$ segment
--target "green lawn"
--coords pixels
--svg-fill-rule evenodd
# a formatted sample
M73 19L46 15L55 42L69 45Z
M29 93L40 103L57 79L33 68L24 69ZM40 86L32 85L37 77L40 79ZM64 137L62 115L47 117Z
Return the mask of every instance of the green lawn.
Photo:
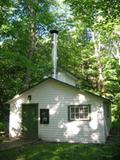
M46 143L42 144L26 145L24 146L20 148L12 149L5 151L1 151L0 154L0 160L111 160L111 156L112 154L111 149L112 148L105 145L96 145L90 144L92 145L82 144L78 144L56 143Z

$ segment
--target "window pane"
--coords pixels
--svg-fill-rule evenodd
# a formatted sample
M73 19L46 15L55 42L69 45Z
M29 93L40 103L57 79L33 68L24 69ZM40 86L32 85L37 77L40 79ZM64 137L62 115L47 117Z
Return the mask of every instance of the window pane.
M79 113L79 109L80 108L76 107L76 113Z
M74 119L74 114L71 114L71 118Z
M82 114L83 114L83 110L81 108L79 113Z
M88 118L88 113L85 113L84 116L84 118Z
M76 114L76 119L79 119L79 113Z
M49 109L40 109L40 123L43 124L49 124Z
M88 112L88 108L84 108L84 112Z
M74 113L74 109L75 108L71 107L71 113Z
M80 119L83 118L83 114L80 114Z

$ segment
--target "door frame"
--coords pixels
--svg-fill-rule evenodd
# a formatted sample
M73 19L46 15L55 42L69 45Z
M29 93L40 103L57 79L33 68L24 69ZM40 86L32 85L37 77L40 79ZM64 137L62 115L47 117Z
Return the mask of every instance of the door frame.
M38 138L38 112L39 103L22 103L21 107L22 105L21 109L22 108L24 107L23 106L35 105L36 108L37 106L37 125L36 123L37 127L37 135L36 133L37 136L34 138ZM23 108L22 111L21 113L22 113L21 117L22 119L21 123L23 126ZM22 134L23 138L24 136L23 135L23 131ZM27 137L26 136L26 138L27 138Z

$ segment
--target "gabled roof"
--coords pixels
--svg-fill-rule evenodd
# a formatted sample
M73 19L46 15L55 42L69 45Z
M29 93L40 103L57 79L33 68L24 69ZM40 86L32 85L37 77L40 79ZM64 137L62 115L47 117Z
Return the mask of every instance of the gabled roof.
M57 74L59 72L63 72L64 73L69 77L75 80L78 80L78 78L70 72L64 69L60 68L57 69Z
M67 83L61 81L53 78L52 77L49 77L45 78L41 81L35 85L34 85L27 89L22 91L23 92L18 93L19 96L17 96L19 97L15 96L10 100L6 103L9 103L14 100L21 96L26 92L35 87L41 84L46 81L51 80L52 80L59 83L60 84L65 85L69 87L73 87L72 88L80 90L81 92L85 92L92 95L102 99L106 101L111 101L108 99L103 97L90 92L85 90L81 90L79 87L71 85Z

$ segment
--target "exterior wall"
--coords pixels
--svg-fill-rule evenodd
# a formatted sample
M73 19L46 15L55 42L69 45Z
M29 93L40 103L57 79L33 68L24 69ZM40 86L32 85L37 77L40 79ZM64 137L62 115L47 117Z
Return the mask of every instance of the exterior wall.
M21 136L21 123L22 119L21 116L22 118L21 112L22 114L22 106L21 108L22 103L26 103L27 101L25 100L25 96L23 96L15 100L10 103L10 109L9 124L9 137L12 138Z
M45 125L41 124L40 123L40 119L38 123L39 125L38 132L39 138L49 141L68 142L72 142L93 143L104 143L105 141L104 125L103 116L103 110L102 101L95 97L96 96L91 96L84 93L80 94L78 90L70 88L66 86L62 86L59 84L51 81L50 84L42 86L41 93L39 91L39 95L37 92L38 97L34 96L36 97L36 102L39 98L40 101L39 106L39 113L41 108L45 108L50 109L50 123ZM91 104L91 121L68 121L68 105L72 105L74 104Z
M64 82L71 85L75 86L76 84L75 78L73 78L70 74L69 77L66 73L62 72L58 72L57 75L57 80Z
M109 134L109 133L111 126L111 107L110 103L105 102L103 103L104 105L104 120L105 134L106 138Z
M37 86L29 90L29 92L25 92L24 95L17 99L13 102L11 103L10 120L10 136L13 137L17 136L21 134L21 104L24 103L28 103L27 100L27 96L30 95L32 96L31 103L39 103L38 112L38 135L40 139L48 141L67 142L71 142L92 143L104 143L105 141L104 119L103 104L102 99L92 95L83 92L79 92L79 90L69 86L60 83L53 80L48 80ZM68 121L68 105L72 105L75 104L91 104L91 120L89 121ZM50 113L50 120L49 124L40 124L40 109L46 109L44 108L49 109ZM15 126L13 125L18 124Z

